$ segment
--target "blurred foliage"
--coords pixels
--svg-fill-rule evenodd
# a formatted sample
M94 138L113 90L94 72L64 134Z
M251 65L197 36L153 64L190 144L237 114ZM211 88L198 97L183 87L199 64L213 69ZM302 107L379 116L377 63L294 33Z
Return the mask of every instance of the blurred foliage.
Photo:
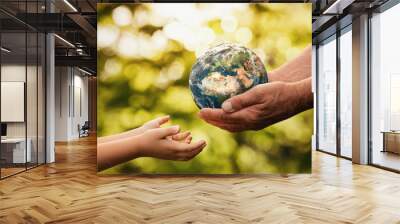
M311 171L311 138L313 126L313 111L311 110L257 132L251 131L233 134L210 125L197 117L198 109L194 103L188 85L188 76L197 56L210 47L222 42L237 42L254 50L264 62L268 71L273 70L296 56L302 49L311 44L311 4L153 4L98 4L98 69L99 73L98 94L98 136L104 136L122 132L138 127L149 120L165 114L171 115L173 124L179 124L183 130L191 130L195 141L204 138L208 143L207 147L193 160L186 162L168 161L151 158L139 158L103 171L108 174L131 173L225 173L302 173Z

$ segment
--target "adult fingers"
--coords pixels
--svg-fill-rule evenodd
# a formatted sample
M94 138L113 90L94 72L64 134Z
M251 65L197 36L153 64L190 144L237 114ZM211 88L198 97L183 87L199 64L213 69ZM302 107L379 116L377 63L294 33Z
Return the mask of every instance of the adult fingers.
M248 113L244 110L238 111L234 113L227 113L222 110L223 109L217 109L205 108L200 111L199 115L203 120L207 121L207 122L211 120L221 122L232 124L236 124L241 123L247 120L248 116Z
M246 126L240 123L235 123L237 124L231 123L227 123L219 121L211 120L207 120L208 123L217 127L224 130L231 132L237 132L245 130Z
M211 120L228 122L232 123L233 117L229 115L231 114L226 113L221 109L204 108L200 110L199 114L200 118L201 118L206 121Z
M222 110L227 113L232 113L255 104L258 104L260 100L259 88L255 87L241 94L232 97L226 100L222 105Z

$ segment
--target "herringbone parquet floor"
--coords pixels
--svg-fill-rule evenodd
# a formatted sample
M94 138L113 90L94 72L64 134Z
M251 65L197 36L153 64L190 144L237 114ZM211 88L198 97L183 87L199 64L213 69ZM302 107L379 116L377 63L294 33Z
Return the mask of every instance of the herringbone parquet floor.
M313 152L313 175L290 175L286 178L275 175L247 176L152 176L130 177L124 176L102 177L96 175L96 151L94 138L87 138L84 140L64 145L57 145L57 163L40 167L7 179L0 181L0 223L146 223L374 223L400 223L400 175L368 166L351 165L351 162L318 152Z

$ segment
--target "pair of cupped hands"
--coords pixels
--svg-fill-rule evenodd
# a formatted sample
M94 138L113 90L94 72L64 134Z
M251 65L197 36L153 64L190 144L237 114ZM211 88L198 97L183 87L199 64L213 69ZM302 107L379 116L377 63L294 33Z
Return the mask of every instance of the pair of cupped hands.
M152 120L146 123L137 129L135 130L139 133L136 137L139 150L136 157L152 157L161 159L182 161L186 161L191 159L201 152L206 145L206 141L202 140L192 143L192 136L190 131L181 132L180 127L177 125L166 127L160 127L171 119L169 116L164 116Z

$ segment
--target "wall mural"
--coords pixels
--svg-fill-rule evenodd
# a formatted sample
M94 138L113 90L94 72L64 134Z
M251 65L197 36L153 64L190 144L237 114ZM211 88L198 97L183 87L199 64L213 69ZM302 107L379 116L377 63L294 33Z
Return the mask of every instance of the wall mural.
M230 174L253 173L311 173L311 142L313 123L311 80L311 4L262 3L258 4L181 3L161 4L154 3L132 4L105 4L98 4L98 128L98 169L100 174L127 174L138 173L171 174Z

